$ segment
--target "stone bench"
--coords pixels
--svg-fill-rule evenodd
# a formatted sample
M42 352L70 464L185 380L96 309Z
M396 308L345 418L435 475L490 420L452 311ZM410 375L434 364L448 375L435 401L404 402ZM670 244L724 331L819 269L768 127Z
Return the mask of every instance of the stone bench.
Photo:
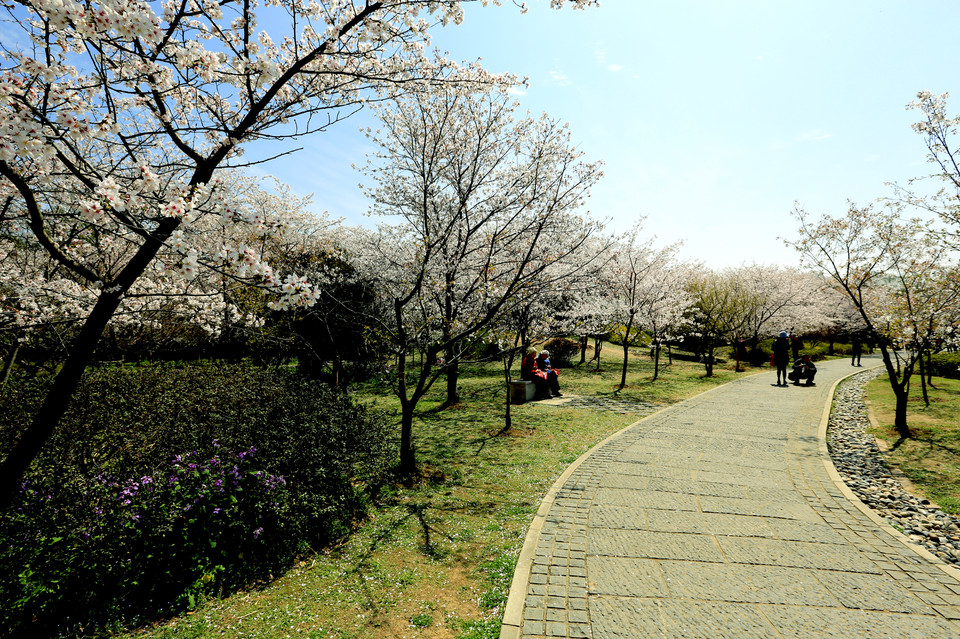
M531 381L521 380L511 380L510 385L510 397L511 403L517 404L521 404L534 399L536 392L535 384Z

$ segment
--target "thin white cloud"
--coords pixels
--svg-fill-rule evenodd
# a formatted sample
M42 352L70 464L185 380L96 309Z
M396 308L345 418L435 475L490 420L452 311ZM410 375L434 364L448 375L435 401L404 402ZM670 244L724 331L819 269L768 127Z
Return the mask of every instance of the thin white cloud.
M509 87L506 92L510 95L519 96L523 96L527 95L527 91L523 89L516 87Z
M622 70L622 66L618 64L611 64L606 68L609 70L613 72L617 72Z
M558 69L554 69L549 72L550 77L553 82L562 86L566 86L571 84L571 83L567 75L561 70Z
M797 141L802 142L820 141L828 139L832 137L832 134L826 133L819 130L814 130L812 131L804 132L797 137Z

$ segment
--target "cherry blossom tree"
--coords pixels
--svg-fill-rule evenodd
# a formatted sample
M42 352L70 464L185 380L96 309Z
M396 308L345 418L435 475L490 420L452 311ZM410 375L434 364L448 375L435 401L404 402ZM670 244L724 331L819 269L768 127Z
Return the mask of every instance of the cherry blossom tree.
M638 345L645 331L649 331L654 343L655 354L665 330L679 321L687 305L687 296L682 287L674 287L679 282L675 276L679 271L674 262L677 245L655 250L652 239L641 241L639 235L641 227L639 223L623 236L614 250L615 255L609 270L609 284L616 301L615 311L611 319L621 328L623 359L619 390L625 388L629 359L629 347ZM655 362L655 379L659 371L659 358Z
M692 336L697 338L698 348L704 364L707 378L712 376L715 359L714 353L717 346L731 341L735 346L748 335L751 303L749 292L740 280L730 272L715 272L701 268L691 274L688 280L687 289L693 300L687 315ZM739 358L736 366L739 371Z
M898 207L889 206L880 211L851 204L846 215L841 218L824 217L814 222L803 209L797 208L795 214L800 224L800 238L794 245L808 263L830 278L836 287L851 300L870 334L876 338L896 401L895 426L902 438L912 437L907 418L907 401L911 379L925 352L935 348L957 320L960 301L960 269L937 233L927 233L927 226L920 220L902 220Z
M322 0L307 3L279 0L265 4L210 0L200 3L124 1L25 0L4 4L4 40L0 57L0 198L5 237L31 236L71 280L95 298L45 401L20 440L0 465L0 489L7 504L20 477L56 426L104 330L145 272L160 262L187 280L209 265L272 290L276 309L311 304L317 293L298 273L278 274L247 245L227 245L212 255L201 254L194 242L198 221L211 216L247 224L226 204L219 173L257 160L243 160L243 152L251 142L295 138L325 129L362 107L365 102L385 98L418 84L443 82L461 73L454 64L428 52L428 29L435 24L461 21L463 3L457 0ZM552 7L594 5L593 0L551 0ZM489 81L478 67L466 73L474 80ZM99 260L108 243L116 259Z
M749 342L752 350L756 349L762 337L778 333L783 327L799 334L816 330L828 325L833 317L824 310L823 299L831 297L824 292L824 282L820 276L799 269L751 264L732 269L727 274L741 286L740 302L744 313L743 338Z
M502 91L477 91L476 85L460 84L440 93L409 93L393 108L381 108L382 132L370 132L380 151L368 164L367 172L377 185L370 190L377 214L400 220L398 224L383 225L367 252L369 272L376 273L393 310L378 323L393 345L397 364L396 392L401 404L400 472L411 475L416 467L412 435L413 412L422 397L448 368L441 358L458 362L468 341L484 336L501 316L542 285L550 267L574 256L598 227L575 213L600 175L598 164L585 162L571 143L568 128L547 117L515 119L515 108Z

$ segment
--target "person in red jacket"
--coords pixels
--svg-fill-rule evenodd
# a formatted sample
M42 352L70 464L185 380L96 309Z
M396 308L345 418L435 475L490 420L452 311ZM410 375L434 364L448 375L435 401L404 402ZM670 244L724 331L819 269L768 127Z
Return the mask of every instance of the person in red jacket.
M531 347L521 362L521 380L532 381L535 385L535 399L549 399L551 396L549 389L547 378L547 373L539 368L537 361L537 350Z

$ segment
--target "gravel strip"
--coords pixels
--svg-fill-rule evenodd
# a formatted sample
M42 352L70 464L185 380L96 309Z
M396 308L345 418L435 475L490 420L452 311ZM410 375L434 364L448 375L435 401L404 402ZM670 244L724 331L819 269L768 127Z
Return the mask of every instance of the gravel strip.
M828 426L827 443L834 464L845 483L862 501L917 544L923 546L947 563L960 564L960 518L943 512L927 500L908 493L886 464L874 439L867 431L870 425L863 399L863 386L870 380L884 373L883 367L857 374L841 383L837 389Z

